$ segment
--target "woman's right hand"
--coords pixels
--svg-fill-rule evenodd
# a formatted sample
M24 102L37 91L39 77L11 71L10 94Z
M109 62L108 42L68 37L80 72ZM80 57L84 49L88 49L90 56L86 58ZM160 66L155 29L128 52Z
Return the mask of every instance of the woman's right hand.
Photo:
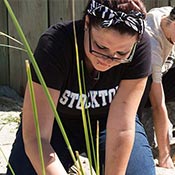
M43 158L44 160L45 166L45 170L47 175L67 175L67 174L64 168L55 152L50 144L51 134L52 136L52 130L54 119L54 115L51 108L47 98L43 90L43 88L40 84L33 82L33 86L35 95L37 110L39 125L40 133L40 137L42 145ZM34 118L34 115L31 100L29 88L27 84L24 100L23 111L22 124L24 145L26 153L30 160L34 168L39 175L43 173L42 170L40 156L39 157L38 143L36 133ZM49 88L49 91L55 105L56 106L57 104L60 92L57 90Z

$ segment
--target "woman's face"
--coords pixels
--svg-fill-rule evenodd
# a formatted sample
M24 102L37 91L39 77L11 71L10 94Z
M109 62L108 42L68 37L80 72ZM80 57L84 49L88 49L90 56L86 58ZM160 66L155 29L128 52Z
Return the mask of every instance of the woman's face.
M170 25L170 37L172 44L175 44L175 21L172 21Z
M92 67L99 71L105 71L111 68L120 64L121 64L121 60L124 60L128 58L132 55L133 55L132 52L136 42L137 42L137 36L132 36L128 34L122 34L122 35L117 31L113 29L98 28L96 27L90 26L92 27L85 27L88 29L85 31L84 40L84 45L86 57L87 57L89 62Z

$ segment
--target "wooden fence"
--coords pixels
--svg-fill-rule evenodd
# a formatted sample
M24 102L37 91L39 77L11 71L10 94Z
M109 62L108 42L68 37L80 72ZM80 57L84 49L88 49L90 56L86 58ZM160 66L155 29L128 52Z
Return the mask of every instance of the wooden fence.
M8 0L17 18L32 49L34 51L40 35L51 25L59 21L69 20L72 19L72 4L73 0ZM4 47L0 47L0 85L6 85L14 89L21 95L25 94L24 93L26 82L25 59L28 59L26 53L13 49L9 49ZM9 15L5 7L3 0L0 0L0 32L8 33L9 35L19 39L18 35ZM175 6L175 0L144 0L148 11L151 7L157 7L170 5ZM76 18L81 18L83 14L83 10L88 1L89 0L75 0ZM9 40L5 37L0 36L0 43L13 45L20 46Z

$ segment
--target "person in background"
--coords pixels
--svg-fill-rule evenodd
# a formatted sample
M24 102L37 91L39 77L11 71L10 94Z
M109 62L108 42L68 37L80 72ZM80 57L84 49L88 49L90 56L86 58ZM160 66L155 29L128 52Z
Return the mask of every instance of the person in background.
M80 72L84 72L86 91L83 91L83 100L85 112L89 112L91 122L92 132L95 141L97 119L100 124L100 165L104 165L105 169L105 175L155 175L155 167L151 150L145 133L143 127L136 114L139 103L143 94L147 79L150 74L150 67L151 63L150 54L150 42L149 37L144 31L144 25L145 9L142 1L138 0L127 1L125 0L89 0L83 19L75 21L77 44L78 44L79 60L84 68L80 67ZM53 100L72 147L73 151L78 150L80 154L86 152L81 110L81 100L78 83L76 55L73 26L73 22L66 22L53 25L42 35L40 39L34 55ZM44 156L46 175L62 175L67 174L68 170L73 164L73 162L64 140L45 96L42 88L33 68L31 66L34 90L35 91L43 152ZM22 125L20 125L15 142L13 146L9 161L16 175L30 174L31 175L42 174L41 164L38 152L38 148L32 109L29 92L29 88L27 84L25 95L22 119ZM9 167L6 175L11 175Z
M151 103L153 116L153 120L158 148L159 152L158 165L162 167L169 168L174 168L174 165L170 155L170 138L169 140L170 133L170 129L172 125L169 119L167 110L166 106L166 102L175 101L175 69L173 65L175 58L175 46L174 48L175 40L175 7L166 6L165 7L154 8L147 12L146 19L146 30L150 36L151 44L151 59L152 75L149 77L147 85L150 84L149 100L147 106L148 108L150 101Z

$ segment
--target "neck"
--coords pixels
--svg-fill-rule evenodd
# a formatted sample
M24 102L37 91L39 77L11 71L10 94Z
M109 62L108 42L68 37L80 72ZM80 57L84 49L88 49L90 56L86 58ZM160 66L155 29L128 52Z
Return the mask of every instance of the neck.
M92 72L94 69L94 68L92 64L88 58L86 56L85 58L85 64L88 71L88 72Z
M96 70L91 63L88 58L85 58L85 64L88 72L91 78L95 80L99 80L100 76L100 71Z

